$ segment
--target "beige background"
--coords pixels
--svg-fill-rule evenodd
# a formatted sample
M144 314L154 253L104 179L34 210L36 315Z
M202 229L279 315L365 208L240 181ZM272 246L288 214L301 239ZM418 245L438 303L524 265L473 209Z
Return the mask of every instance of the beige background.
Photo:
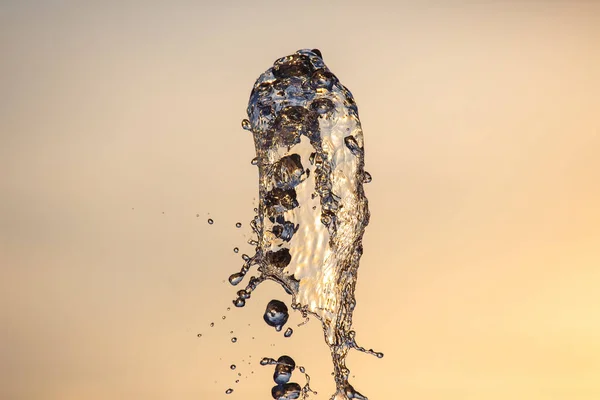
M600 399L600 1L397 2L359 1L182 2L1 1L0 7L0 399L269 399L272 370L256 365L259 357L289 354L308 369L319 399L327 399L333 389L328 351L315 320L286 340L265 325L260 316L268 299L286 297L273 283L260 288L245 309L227 311L236 290L222 282L242 264L232 247L248 252L249 225L257 189L251 136L240 127L253 81L279 57L301 48L320 48L329 67L356 96L365 134L367 169L375 179L366 187L372 214L357 289L356 329L360 345L385 352L384 359L353 353L349 360L356 388L373 399Z

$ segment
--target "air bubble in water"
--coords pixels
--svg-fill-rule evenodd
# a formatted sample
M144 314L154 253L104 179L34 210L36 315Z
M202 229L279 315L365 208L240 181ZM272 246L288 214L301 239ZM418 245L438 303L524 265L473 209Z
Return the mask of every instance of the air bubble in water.
M271 300L267 306L263 317L265 322L270 326L275 327L276 331L280 331L287 321L289 316L287 306L282 302L278 300Z

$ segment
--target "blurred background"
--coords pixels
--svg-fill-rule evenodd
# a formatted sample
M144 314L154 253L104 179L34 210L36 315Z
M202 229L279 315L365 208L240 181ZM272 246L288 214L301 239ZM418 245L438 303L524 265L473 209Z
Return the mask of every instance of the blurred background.
M285 338L261 321L266 303L273 298L290 301L277 284L262 284L244 309L233 308L235 290L225 280L242 265L241 253L250 253L250 222L258 193L253 140L240 126L254 80L276 59L302 48L320 48L327 65L355 95L364 129L367 168L374 180L366 188L371 211L359 276L354 322L359 344L386 353L383 359L355 352L348 359L355 388L372 399L600 399L600 2L590 1L295 1L169 1L1 1L0 7L0 398L8 400L53 399L270 399L272 367L258 366L258 359L288 354L307 369L318 399L328 399L334 389L329 352L317 320L297 329L302 317L292 312L293 337ZM292 379L304 383L299 373Z

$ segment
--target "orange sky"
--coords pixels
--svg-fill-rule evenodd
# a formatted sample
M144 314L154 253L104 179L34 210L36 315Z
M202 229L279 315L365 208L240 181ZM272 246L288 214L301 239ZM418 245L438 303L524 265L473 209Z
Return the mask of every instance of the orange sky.
M359 344L386 353L383 359L351 353L348 363L355 388L370 398L575 400L600 399L600 46L600 3L591 1L493 2L478 5L459 0L416 5L411 2L240 2L234 3L171 2L158 5L148 2L4 2L0 7L0 355L0 398L10 400L53 399L262 399L270 395L272 369L257 365L260 357L289 354L306 367L320 400L334 392L329 355L316 320L285 339L262 322L264 307L271 298L288 299L274 283L261 286L244 309L227 310L237 290L222 282L242 264L232 247L250 253L248 224L258 191L252 137L240 127L253 81L277 58L303 48L320 48L327 65L355 95L364 130L366 168L374 177L366 188L372 218L365 235L354 322ZM294 312L289 319L295 325L303 319Z

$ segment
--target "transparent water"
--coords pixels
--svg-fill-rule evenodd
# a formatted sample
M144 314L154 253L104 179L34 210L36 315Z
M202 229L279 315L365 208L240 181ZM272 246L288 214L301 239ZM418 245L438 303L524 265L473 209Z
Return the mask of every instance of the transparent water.
M367 399L350 385L346 357L349 350L355 349L383 357L382 353L366 350L357 344L355 333L352 329L352 316L356 303L354 294L360 259L363 251L362 237L369 220L368 202L362 185L371 181L371 176L364 169L364 152L363 135L356 104L351 93L326 66L320 52L316 50L303 50L279 59L257 79L252 90L247 111L248 118L242 122L242 127L252 132L256 151L252 164L259 168L259 205L251 225L257 239L251 241L257 251L252 257L246 256L242 269L229 277L231 285L239 285L256 265L257 274L249 277L244 288L239 290L233 304L242 308L262 281L271 280L280 284L291 297L291 307L306 317L314 316L321 322L325 340L331 351L336 389L331 399ZM296 364L290 356L283 356L277 359L263 359L262 365L275 365L273 399L290 399L308 395L311 389L289 381ZM264 321L280 332L288 320L288 307L279 299L274 299L265 308ZM294 331L289 327L284 334L288 338Z

